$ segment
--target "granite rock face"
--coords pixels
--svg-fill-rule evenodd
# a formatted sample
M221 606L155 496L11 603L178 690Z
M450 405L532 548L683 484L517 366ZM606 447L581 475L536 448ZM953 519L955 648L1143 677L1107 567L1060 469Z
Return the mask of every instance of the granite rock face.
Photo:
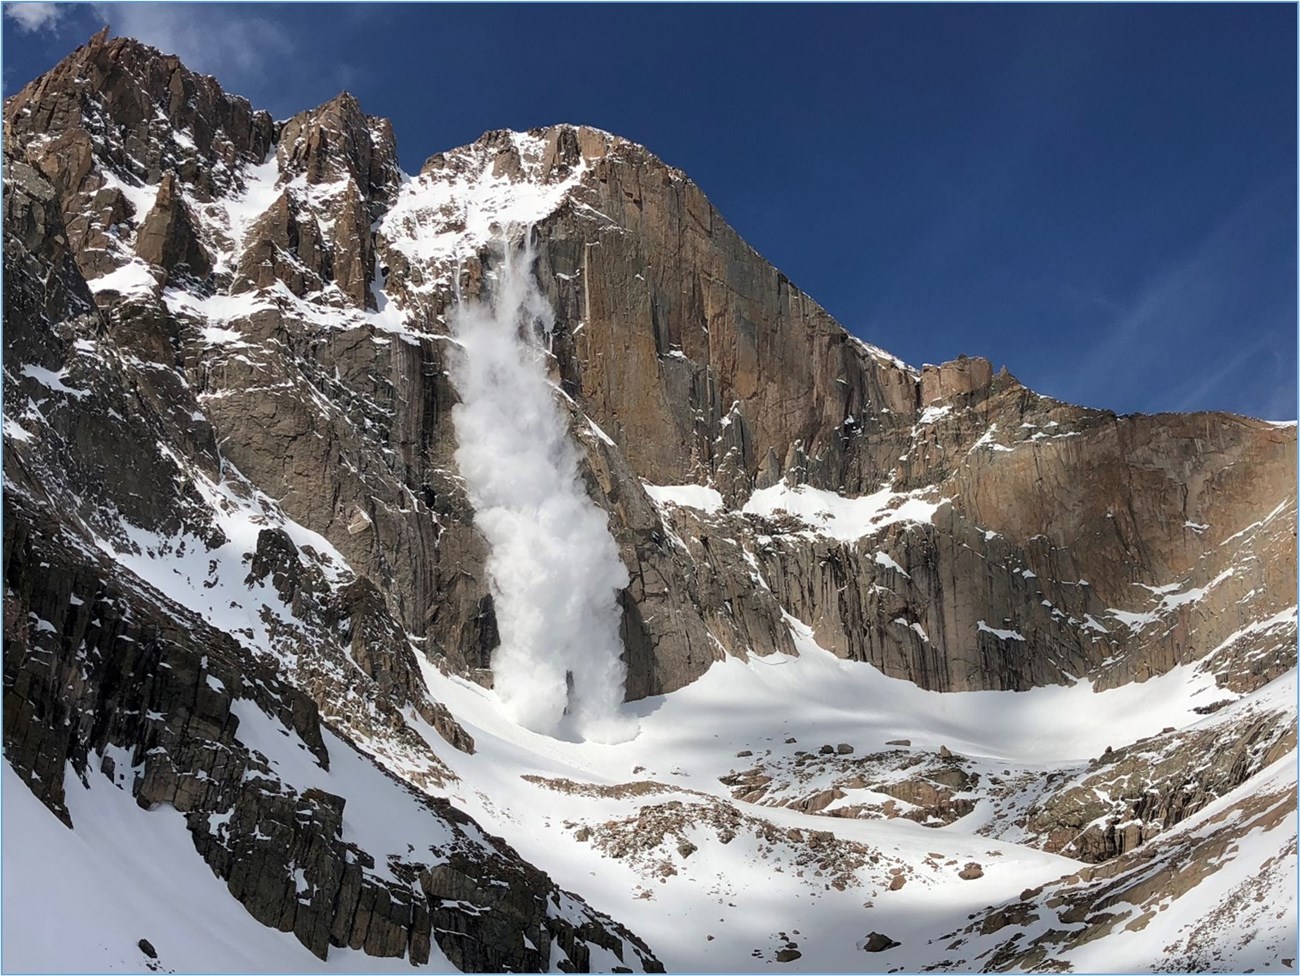
M1224 681L1259 684L1289 667L1286 651L1256 656L1239 631L1287 609L1294 584L1294 430L1222 414L1117 417L1040 397L979 358L915 370L850 335L731 231L691 181L638 146L596 130L561 126L524 135L502 132L429 160L413 182L401 184L392 129L345 95L278 125L131 41L98 39L9 101L9 153L46 172L61 212L77 225L66 248L106 307L147 306L165 328L197 334L181 359L208 422L233 465L380 587L402 625L454 671L485 670L496 637L483 548L455 468L445 319L458 284L474 292L499 258L492 237L531 226L540 251L536 274L556 309L553 373L570 400L592 494L606 508L633 582L622 597L630 698L670 691L695 679L720 655L790 650L781 609L811 624L823 646L937 690L1021 689L1088 676L1106 687L1152 676L1220 647ZM887 492L886 508L919 498L938 508L844 536L754 503L780 488L856 499ZM713 513L654 503L645 484L713 486L724 504ZM491 195L504 182L527 189L543 204L513 212ZM98 99L71 82L76 70L115 80ZM140 100L173 89L195 93L147 112ZM180 275L191 283L193 300L161 291ZM356 508L372 528L347 534Z
M442 748L472 752L475 739L427 689L431 667L489 684L499 634L483 541L456 464L448 318L457 297L490 293L503 246L533 236L537 282L556 312L547 365L569 417L588 493L604 509L631 581L619 595L629 700L682 689L723 658L794 652L791 617L808 625L822 647L933 691L1020 690L1087 679L1106 689L1199 663L1227 694L1256 690L1296 665L1296 428L1222 414L1121 416L1053 401L978 357L915 369L851 335L734 232L687 176L621 137L574 125L487 134L471 145L432 156L412 179L400 173L393 128L345 94L281 123L151 47L101 34L4 103L5 743L8 759L50 809L65 817L63 768L118 782L144 804L167 802L186 813L197 850L254 916L324 956L331 945L427 960L430 938L462 969L538 969L552 964L551 944L578 970L599 945L638 969L658 966L646 945L595 909L559 910L571 898L502 843L479 844L472 820L435 795L456 780ZM1246 725L1237 744L1191 738L1158 758L1134 745L1022 810L1035 843L1093 861L1123 857L1257 772L1288 742L1273 718ZM433 857L381 866L342 829L347 797L282 780L239 739L239 700L293 734L323 767L337 752L367 756L401 779L453 839ZM903 816L948 822L967 814L972 775L950 755L889 783ZM1159 795L1136 789L1135 769L1160 769ZM1191 755L1210 755L1211 774L1189 790ZM805 811L831 808L837 797L798 795ZM756 803L764 783L742 777L733 785ZM310 889L295 888L290 864L305 864ZM1114 806L1089 800L1104 780Z
M1035 394L984 360L969 358L918 372L853 338L734 234L689 180L639 147L595 130L560 127L526 134L490 133L472 147L433 157L378 228L378 251L392 272L386 294L435 331L444 320L457 270L493 262L489 242L474 234L478 186L502 174L563 198L536 225L538 274L558 313L551 344L558 383L625 463L606 461L609 446L578 417L575 426L634 579L629 610L649 602L637 584L648 572L669 584L739 574L753 602L767 598L812 625L824 647L935 689L1027 688L1087 675L1106 687L1148 677L1242 639L1240 629L1289 608L1293 559L1295 430L1227 415L1129 417L1072 407ZM782 484L857 498L881 492L942 503L929 519L887 521L888 528L848 540L753 516L755 492ZM628 642L631 696L674 689L706 669L716 652L676 625ZM714 648L782 651L789 646L771 602L739 611L730 592L729 620L709 621ZM725 503L718 514L635 504L639 483L712 485ZM1224 680L1263 682L1290 666L1286 651L1262 660L1241 647L1225 648ZM645 530L680 539L668 569ZM756 557L766 588L739 564L736 551ZM434 209L419 201L460 195L461 202ZM1161 590L1206 596L1162 599Z

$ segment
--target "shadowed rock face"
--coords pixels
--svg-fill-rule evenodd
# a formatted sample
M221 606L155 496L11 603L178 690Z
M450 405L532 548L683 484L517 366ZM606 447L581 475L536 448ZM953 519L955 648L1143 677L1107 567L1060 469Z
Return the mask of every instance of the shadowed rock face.
M499 911L545 955L553 938L581 969L587 942L628 952L629 965L655 967L650 951L605 916L562 926L547 904L554 885L513 854L464 853L476 866L411 864L401 895L367 895L345 865L339 798L294 792L264 803L238 787L244 766L205 766L204 749L232 741L230 702L203 694L197 661L209 655L227 689L269 668L282 676L281 696L256 700L315 748L322 724L349 739L383 743L419 787L451 775L418 732L416 715L459 749L474 741L424 688L419 660L487 682L498 635L482 542L456 466L446 318L454 297L490 289L496 235L535 235L538 282L557 312L548 369L570 412L589 494L604 508L632 582L619 594L630 700L682 688L726 655L793 653L787 614L809 623L822 646L933 690L1022 689L1085 678L1109 688L1203 659L1226 690L1251 691L1295 665L1296 429L1225 414L1126 416L1060 404L975 357L917 370L856 339L736 235L689 178L627 140L582 126L488 133L474 144L431 157L411 181L399 172L393 130L346 94L280 124L148 46L102 34L5 102L4 297L6 535L5 746L16 770L40 775L40 798L59 812L65 763L92 777L108 744L144 753L162 741L171 765L147 764L133 788L144 803L166 800L189 812L198 850L258 918L293 932L319 955L330 945L427 954L429 931L461 933L442 948L464 968L535 968L537 958L475 954L481 917L438 923L436 900L502 897L485 878L518 878L530 897ZM1032 827L1046 843L1105 814L1168 827L1210 798L1179 798L1177 780L1143 809L1092 810L1067 791L1045 798ZM126 636L182 660L189 685L141 685L143 664L116 646L115 619L101 615L96 636L70 600L113 577ZM253 863L207 832L208 815L229 810L245 832L270 819L310 824ZM175 578L106 564L106 551L171 559L243 547L177 595ZM336 909L290 907L283 871L305 844L319 852ZM144 695L166 718L197 717L176 740L121 718L123 702ZM220 622L203 588L253 601L238 627ZM901 800L957 817L964 812L920 779ZM1102 829L1080 841L1089 859L1108 859L1133 847ZM710 486L718 506L680 505L654 486ZM337 904L391 906L363 930ZM1242 781L1242 756L1216 758L1224 790ZM101 658L88 678L75 662L85 640ZM464 816L441 806L430 814L460 825ZM25 629L29 613L58 635ZM267 592L284 611L260 615Z
M252 661L238 642L152 591L116 578L110 561L92 553L21 491L5 497L5 756L47 806L73 827L64 802L65 788L129 789L144 810L167 804L184 815L198 853L258 922L291 933L311 952L325 960L332 945L425 964L434 944L465 971L545 971L553 942L577 971L587 971L591 945L599 945L640 968L662 971L645 945L616 923L566 895L498 838L484 838L477 824L445 800L422 798L434 847L387 859L390 881L375 873L376 857L345 835L342 818L348 799L316 788L296 789L267 757L240 741L241 723L260 711L325 770L340 759L326 748L320 714L313 701L265 662ZM554 909L566 897L578 905L578 920ZM393 779L394 796L420 796Z

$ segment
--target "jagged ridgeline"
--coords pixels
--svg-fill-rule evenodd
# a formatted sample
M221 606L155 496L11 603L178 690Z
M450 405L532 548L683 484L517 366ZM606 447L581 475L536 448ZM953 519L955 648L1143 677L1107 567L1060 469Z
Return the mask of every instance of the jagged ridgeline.
M494 133L402 173L391 126L346 95L280 123L154 48L101 34L4 102L4 528L5 968L62 970L545 969L993 968L1294 967L1295 729L1296 427L1218 413L1121 416L1059 403L975 357L917 370L851 335L736 235L687 176L626 139L579 125ZM457 450L456 309L487 298L507 259L496 241L531 226L527 276L551 326L539 357L579 479L624 572L609 571L631 741L609 746L551 740L515 726L493 690L493 658L516 631ZM76 939L56 934L39 914L59 903L90 905Z

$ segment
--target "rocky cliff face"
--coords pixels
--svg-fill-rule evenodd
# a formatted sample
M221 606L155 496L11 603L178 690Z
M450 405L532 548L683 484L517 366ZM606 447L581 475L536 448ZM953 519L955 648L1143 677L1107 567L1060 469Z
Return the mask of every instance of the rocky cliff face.
M604 508L632 582L620 595L629 701L685 688L721 659L796 653L792 616L836 655L937 692L1022 690L1088 679L1104 690L1189 667L1211 674L1229 698L1263 687L1296 665L1296 428L1221 414L1120 416L1052 401L978 358L915 369L853 337L741 240L688 178L629 141L582 126L487 134L472 145L434 156L412 178L399 171L393 129L346 94L281 123L137 41L99 36L5 102L5 743L10 762L51 809L63 815L64 765L83 779L130 770L140 804L170 803L186 815L198 851L254 916L324 956L331 945L427 960L430 937L461 968L544 968L560 958L585 969L591 942L640 968L658 965L646 945L599 912L565 916L555 884L448 804L425 810L454 841L373 874L385 851L363 851L342 830L345 796L282 779L239 735L239 709L253 707L294 734L324 767L334 749L358 749L413 787L444 796L456 781L446 750L473 752L474 736L427 690L430 667L489 684L498 632L485 552L454 458L448 319L455 297L481 294L499 258L494 240L528 232L538 244L537 280L557 313L548 365L581 450L587 491ZM1230 754L1221 781L1192 804L1176 798L1189 776L1174 762L1161 799L1114 793L1115 811L1075 801L1096 785L1089 778L1025 811L1036 843L1097 861L1126 852L1150 833L1114 838L1096 818L1171 826L1267 765ZM970 811L952 799L971 784L938 768L889 795L950 820ZM305 902L286 879L304 862L312 892ZM1277 750L1276 720L1248 738ZM249 838L282 823L265 850ZM1129 751L1108 768L1150 760Z

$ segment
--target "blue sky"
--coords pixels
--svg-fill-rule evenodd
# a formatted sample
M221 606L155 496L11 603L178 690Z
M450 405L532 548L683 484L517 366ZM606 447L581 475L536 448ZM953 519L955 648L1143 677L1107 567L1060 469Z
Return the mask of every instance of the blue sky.
M592 124L634 139L691 175L740 234L855 333L915 364L983 354L1043 394L1122 412L1220 408L1278 420L1296 417L1296 7L1291 4L1081 4L797 6L34 4L5 4L3 46L6 95L50 66L105 23L175 53L281 119L348 89L369 112L393 119L404 168L414 172L429 154L471 141L486 130L566 121Z

